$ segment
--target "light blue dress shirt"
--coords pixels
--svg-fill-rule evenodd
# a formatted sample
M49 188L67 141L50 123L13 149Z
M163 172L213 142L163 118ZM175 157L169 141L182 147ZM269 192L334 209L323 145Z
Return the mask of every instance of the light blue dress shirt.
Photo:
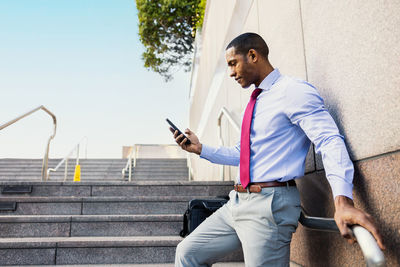
M354 169L345 146L344 138L340 133L334 121L325 107L323 100L315 88L305 81L281 75L278 69L274 69L261 83L258 88L264 89L257 99L254 109L250 137L250 176L251 182L261 182L276 181L283 182L304 176L306 155L310 146L310 140L314 143L316 152L321 153L326 175L332 189L333 196L343 195L352 198L353 179ZM200 157L219 164L238 166L240 161L240 140L236 146L214 148L203 144ZM240 184L240 177L236 179Z

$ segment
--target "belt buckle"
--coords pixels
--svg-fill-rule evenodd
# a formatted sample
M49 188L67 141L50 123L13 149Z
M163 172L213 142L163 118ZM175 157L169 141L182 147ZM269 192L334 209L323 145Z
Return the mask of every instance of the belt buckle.
M252 189L253 188L252 192L255 193L260 193L262 191L262 187L259 185L251 185Z
M234 190L237 192L239 192L239 185L237 184L234 185Z

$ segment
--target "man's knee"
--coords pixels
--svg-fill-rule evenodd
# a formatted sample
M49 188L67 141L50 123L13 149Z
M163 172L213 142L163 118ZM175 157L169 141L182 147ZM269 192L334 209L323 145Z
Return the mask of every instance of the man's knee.
M184 239L177 245L176 252L176 258L175 256L176 261L182 262L188 262L192 261L193 255L193 250L190 242L188 242L188 239Z
M175 259L175 266L178 267L195 267L193 266L200 267L205 267L210 266L209 264L205 263L201 253L199 253L198 249L196 249L194 244L190 241L190 238L186 238L177 245Z
M188 248L185 244L184 240L183 240L177 245L176 252L176 258L184 258L187 253L188 255Z

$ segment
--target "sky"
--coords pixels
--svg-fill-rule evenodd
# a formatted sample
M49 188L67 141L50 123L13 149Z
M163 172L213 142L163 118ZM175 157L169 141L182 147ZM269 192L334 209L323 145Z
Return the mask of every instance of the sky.
M57 133L50 147L50 157L63 158L83 137L87 137L87 158L122 158L122 146L136 144L172 144L173 141L164 118L172 120L180 129L187 128L188 118L190 72L179 71L174 76L173 81L166 83L161 76L144 68L141 57L144 47L139 41L137 12L135 0L0 0L0 125L42 104L57 116ZM42 111L38 112L0 131L0 158L39 158L43 157L47 141L53 130L52 118Z

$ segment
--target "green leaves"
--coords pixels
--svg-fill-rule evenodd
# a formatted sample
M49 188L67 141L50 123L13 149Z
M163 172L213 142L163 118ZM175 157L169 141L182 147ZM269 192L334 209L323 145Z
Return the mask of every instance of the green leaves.
M144 66L159 74L164 77L166 81L172 79L173 73L182 68L186 71L190 71L191 61L191 57L193 50L193 45L196 29L201 28L203 19L206 0L136 0L139 22L139 33L140 39L146 50L142 55L144 62Z

